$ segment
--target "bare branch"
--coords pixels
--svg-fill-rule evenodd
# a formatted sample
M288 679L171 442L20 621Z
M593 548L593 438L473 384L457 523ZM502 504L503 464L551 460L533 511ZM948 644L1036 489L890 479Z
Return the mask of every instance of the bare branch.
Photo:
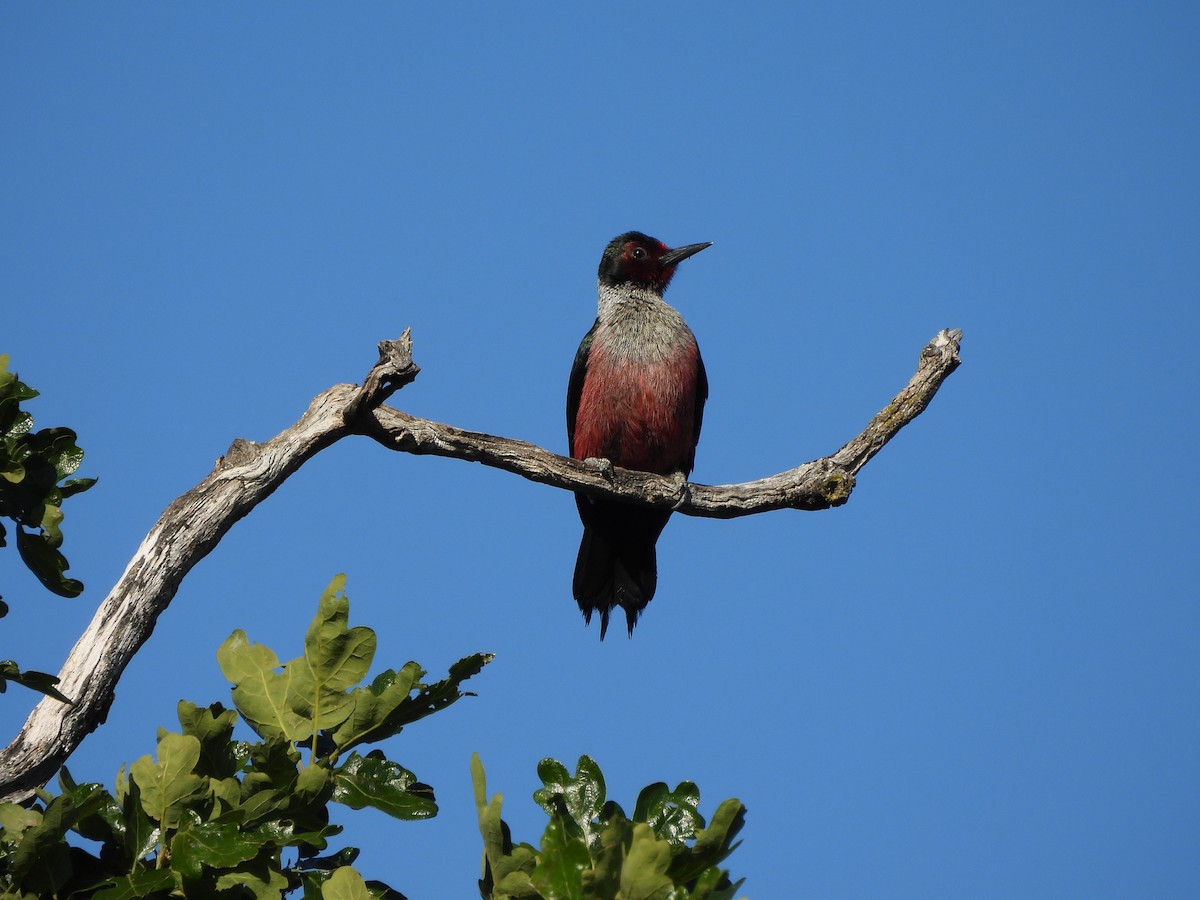
M622 500L669 508L690 516L731 518L784 508L818 510L844 504L853 489L857 472L894 436L924 410L944 380L958 367L961 330L942 330L922 352L917 371L902 391L870 421L865 430L834 454L767 478L741 484L708 486L616 467L602 460L579 461L550 452L526 442L469 431L412 416L386 406L377 407L365 432L392 449L420 455L436 455L468 460L512 472L536 482Z
M854 486L855 474L893 437L926 407L942 383L959 364L960 330L944 330L923 350L916 374L890 404L871 420L864 432L832 455L767 478L741 484L708 486L622 469L601 460L575 461L521 441L472 432L414 417L380 404L390 395L413 380L420 370L412 361L409 330L399 340L380 343L380 359L360 386L336 385L316 397L298 422L264 444L237 439L202 482L170 504L148 535L70 653L61 673L59 689L75 702L69 706L47 698L38 704L13 742L0 753L0 799L21 800L50 778L87 734L104 720L125 667L148 637L185 576L239 520L274 491L308 459L348 434L365 434L396 451L454 457L506 470L537 482L675 510L688 515L729 518L783 508L817 510L845 504Z

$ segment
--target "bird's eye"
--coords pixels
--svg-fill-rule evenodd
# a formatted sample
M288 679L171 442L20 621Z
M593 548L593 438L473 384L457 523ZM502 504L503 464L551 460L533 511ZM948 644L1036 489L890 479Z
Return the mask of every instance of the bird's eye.
M648 256L647 251L641 247L634 247L631 252L631 258L637 260L645 260Z

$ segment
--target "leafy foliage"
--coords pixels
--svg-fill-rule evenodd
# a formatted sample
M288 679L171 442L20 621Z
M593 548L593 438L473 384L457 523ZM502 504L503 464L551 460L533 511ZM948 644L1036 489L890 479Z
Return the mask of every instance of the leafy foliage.
M89 489L97 480L92 478L67 478L76 472L82 462L83 451L76 445L76 433L67 428L48 428L33 433L33 416L21 408L21 402L38 396L38 392L21 382L15 374L8 371L9 355L0 353L0 519L7 518L14 522L18 552L28 567L48 590L65 597L75 597L83 591L83 583L64 575L69 565L61 550L63 513L61 507L63 499ZM55 687L58 678L45 672L21 671L14 660L2 660L0 664L0 693L5 692L8 682L16 683L69 703ZM7 529L0 520L0 547L7 546ZM7 613L7 605L0 601L0 618Z
M0 664L0 693L5 693L9 681L16 683L45 694L63 702L71 702L67 697L57 690L56 686L59 682L59 677L50 674L36 671L21 671L14 660L2 660Z
M0 516L15 521L18 551L26 564L49 590L64 597L75 597L83 590L82 582L64 576L69 564L61 552L63 514L61 508L63 499L87 490L97 481L93 478L68 478L79 469L84 453L77 445L75 432L65 427L48 428L33 432L33 416L20 408L22 402L38 396L38 392L21 382L15 374L8 372L9 355L0 353ZM7 531L0 521L0 546L6 546Z
M280 666L276 655L236 630L217 652L222 671L233 684L235 711L216 704L203 708L182 700L178 708L180 732L159 730L156 751L121 769L112 794L98 784L77 784L63 768L57 797L41 791L33 809L0 803L0 894L6 896L94 897L101 900L179 895L268 898L301 888L305 898L401 897L382 882L366 882L350 867L359 851L349 847L322 855L341 828L330 823L330 802L358 809L369 805L403 821L429 818L438 812L432 789L375 748L364 756L351 749L391 737L408 725L468 695L460 686L492 659L489 654L475 654L454 665L446 679L425 685L423 669L411 662L360 687L373 661L377 641L371 628L349 626L343 576L337 576L323 594L305 640L304 654ZM260 739L256 742L234 741L233 732L240 715ZM96 854L66 841L71 834L100 843Z
M557 760L545 759L537 767L543 786L533 797L551 818L538 849L526 843L513 844L508 826L501 817L501 795L487 799L483 767L477 755L471 760L475 799L484 846L483 877L478 884L483 900L701 900L732 900L742 881L732 882L720 863L738 846L732 842L744 824L745 808L736 798L721 802L708 825L699 812L699 790L689 781L670 790L665 783L656 783L641 790L630 819L616 803L606 800L604 779L598 765L586 755L579 758L574 776Z
M65 768L60 772L58 796L41 790L32 808L0 803L0 898L92 898L108 900L178 896L267 900L301 889L305 900L404 899L383 882L367 882L352 867L359 849L329 847L342 828L330 822L331 802L357 810L370 806L400 820L421 820L437 814L434 790L376 748L363 755L358 749L379 742L468 695L461 686L491 660L490 654L474 654L452 665L447 678L426 685L424 671L413 661L362 684L374 660L376 636L370 628L350 625L343 575L336 577L322 595L299 656L282 665L274 652L236 630L217 651L220 668L231 683L234 708L178 703L179 731L159 730L156 749L119 771L112 793L97 783L77 784ZM700 793L693 783L651 785L640 792L631 817L607 797L603 775L589 756L580 757L574 775L562 763L546 758L537 767L543 786L533 797L550 818L538 848L513 842L497 795L488 801L482 763L474 756L471 770L484 855L480 892L484 900L733 900L739 886L722 867L744 822L745 809L737 799L723 801L707 823L699 811ZM239 717L259 739L252 742L233 739ZM100 845L95 853L78 846L78 837Z

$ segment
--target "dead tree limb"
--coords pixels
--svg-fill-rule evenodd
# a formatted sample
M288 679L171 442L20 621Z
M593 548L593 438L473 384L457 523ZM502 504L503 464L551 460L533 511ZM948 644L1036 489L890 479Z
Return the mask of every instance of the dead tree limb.
M419 455L437 455L479 462L541 483L674 510L687 515L726 519L784 508L818 510L843 505L849 498L858 472L896 434L924 410L944 380L958 367L961 330L942 330L922 351L917 371L900 393L869 422L865 430L832 455L766 478L740 484L708 486L615 467L605 461L582 462L563 457L526 442L469 431L415 417L389 407L377 407L365 423L366 433L390 448Z
M944 330L923 350L916 374L894 399L872 419L863 433L829 456L770 477L735 485L708 486L617 468L604 461L575 461L521 441L472 432L414 417L381 404L393 393L413 380L420 370L412 361L410 333L406 330L399 340L380 343L380 359L360 386L337 385L318 395L298 422L261 445L237 439L204 480L170 504L156 523L68 656L57 686L73 703L42 699L10 745L0 752L0 800L21 800L51 778L86 735L103 722L112 703L117 682L134 654L146 641L189 570L214 548L229 529L276 489L308 459L349 434L366 434L395 451L454 457L496 467L548 485L672 509L687 515L728 518L783 508L817 510L845 504L853 488L856 473L893 437L926 407L942 383L959 364L960 330Z

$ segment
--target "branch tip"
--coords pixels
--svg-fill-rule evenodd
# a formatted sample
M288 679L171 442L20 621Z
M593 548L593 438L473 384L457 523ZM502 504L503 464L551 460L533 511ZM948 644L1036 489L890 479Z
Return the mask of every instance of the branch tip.
M963 334L961 329L942 329L922 351L922 358L939 356L944 357L956 367L961 361L960 356L961 342Z
M406 327L398 339L381 341L378 345L380 360L377 365L386 368L393 374L401 374L411 368L415 367L412 357L412 346L411 327Z
M344 413L345 420L352 423L361 419L364 414L384 403L391 395L413 381L420 372L420 367L412 360L412 347L411 328L406 328L397 340L385 340L378 343L379 358L366 377L357 395L348 405Z

